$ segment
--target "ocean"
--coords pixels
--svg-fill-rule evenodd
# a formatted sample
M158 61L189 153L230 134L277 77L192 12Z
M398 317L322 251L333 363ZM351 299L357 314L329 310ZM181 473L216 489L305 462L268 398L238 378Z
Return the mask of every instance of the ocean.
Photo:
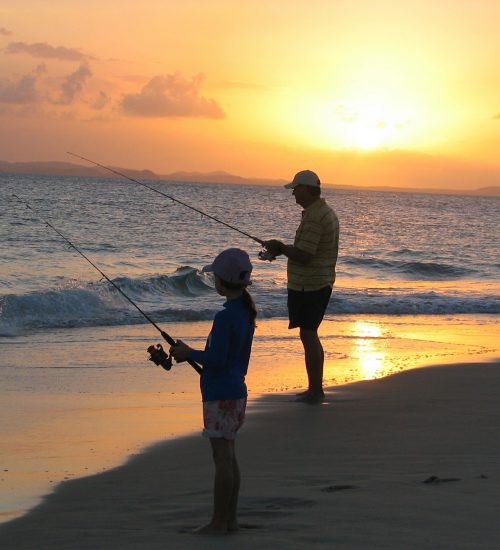
M286 259L269 262L258 260L259 245L253 240L136 184L111 178L56 177L0 174L0 523L21 514L60 481L93 473L116 465L153 442L197 431L200 425L198 375L188 366L175 366L167 373L147 360L146 347L162 340L155 328L58 235L12 195L17 194L62 233L170 335L202 349L214 315L223 305L210 276L200 270L227 246L246 248L254 264L252 291L259 313L248 381L250 397L292 391L304 385L303 353L296 332L286 330ZM500 311L500 241L499 236L500 198L490 197L327 189L322 194L340 217L341 233L337 280L321 331L325 352L325 386L382 376L418 366L476 358L483 361L498 355L498 315ZM148 181L146 183L259 239L277 238L291 243L302 212L289 192L281 187Z
M113 179L96 179L1 175L0 180L0 335L5 337L32 331L80 327L130 325L145 322L144 318L119 295L116 290L35 215L11 195L18 194L87 255L105 273L158 322L209 320L220 306L211 279L200 271L221 250L232 245L248 250L254 265L252 290L262 318L286 317L286 261L264 262L256 258L260 247L252 240L132 182ZM498 226L500 215L500 198L486 197L324 189L324 196L337 212L342 226L336 286L327 314L499 314L500 244ZM290 192L278 187L161 182L146 183L258 238L292 241L301 213Z

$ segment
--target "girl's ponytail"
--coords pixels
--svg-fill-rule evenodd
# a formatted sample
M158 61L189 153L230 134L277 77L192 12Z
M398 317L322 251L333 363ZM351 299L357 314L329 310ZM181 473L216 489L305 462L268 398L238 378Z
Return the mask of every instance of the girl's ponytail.
M245 305L249 312L252 322L253 320L254 327L256 326L256 322L257 310L253 299L251 295L246 288L242 288L242 299Z

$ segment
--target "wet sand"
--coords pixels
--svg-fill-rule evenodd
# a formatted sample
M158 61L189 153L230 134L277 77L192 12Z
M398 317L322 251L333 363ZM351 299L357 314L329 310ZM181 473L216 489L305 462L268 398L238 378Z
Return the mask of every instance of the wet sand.
M497 498L500 493L500 406L500 362L441 365L415 369L375 380L363 381L331 388L324 405L312 406L292 402L292 394L273 394L251 402L247 422L237 443L242 476L239 517L242 528L238 533L224 537L201 537L186 532L210 518L213 469L207 441L196 435L155 445L117 469L63 483L44 502L25 516L0 526L0 547L7 549L42 548L255 548L265 545L270 548L454 548L497 548L500 535Z
M155 341L156 335L149 325L86 328L43 332L2 339L0 359L0 524L23 514L37 504L61 482L105 471L120 465L153 443L199 432L201 419L198 375L189 366L176 364L169 373L147 361L146 348ZM401 371L426 365L490 360L500 356L498 345L498 316L403 316L359 315L328 318L322 323L320 331L325 350L325 386L337 386L356 381L380 378ZM259 319L248 378L250 404L263 395L294 392L304 387L305 377L302 348L296 331L288 331L285 319ZM211 322L169 324L173 334L198 347L203 347Z

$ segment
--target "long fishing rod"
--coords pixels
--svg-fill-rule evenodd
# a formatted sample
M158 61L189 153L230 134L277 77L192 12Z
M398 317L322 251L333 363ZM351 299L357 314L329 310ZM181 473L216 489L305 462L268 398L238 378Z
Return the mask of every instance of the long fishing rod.
M68 154L102 168L138 184L190 209L231 229L238 232L243 235L248 237L263 246L264 246L264 241L229 224L192 206L172 196L127 175L114 169L77 154L67 151ZM259 254L259 258L265 260L275 259L266 251L261 251Z
M46 220L28 203L17 195L12 195L21 202L49 227L54 231L71 247L91 265L131 304L158 330L163 338L172 346L176 344L175 340L167 333L160 328L132 299L76 246L56 228L52 224ZM167 370L170 370L171 364L171 360L166 354L160 344L156 346L151 346L147 349L151 356L150 359L158 365L160 365ZM195 362L188 359L187 361L200 375L203 369Z

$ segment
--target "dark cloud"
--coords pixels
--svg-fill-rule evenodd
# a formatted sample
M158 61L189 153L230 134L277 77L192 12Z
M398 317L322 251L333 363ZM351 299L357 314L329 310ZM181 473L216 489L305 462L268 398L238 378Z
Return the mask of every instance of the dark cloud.
M86 59L96 59L73 48L68 48L61 46L55 47L45 43L37 43L29 44L22 42L12 42L7 45L5 52L8 54L27 54L37 58L54 59L74 61L80 61Z
M11 104L20 104L35 103L41 99L40 95L37 89L37 84L42 74L46 72L46 67L42 64L29 74L22 76L17 80L12 80L0 79L0 102Z
M101 110L109 104L110 100L109 96L105 92L101 90L98 95L96 99L91 103L91 107L97 110Z
M0 27L0 35L7 36L12 35L13 33L7 29L2 27Z
M155 76L145 85L139 93L125 95L121 103L121 107L126 114L133 116L156 117L191 117L224 118L226 114L215 100L203 98L199 94L204 75L196 75L190 81L184 78L178 73L173 74Z
M83 64L75 71L67 76L61 86L61 97L56 103L67 105L72 103L78 93L82 91L86 81L92 74L88 65Z

